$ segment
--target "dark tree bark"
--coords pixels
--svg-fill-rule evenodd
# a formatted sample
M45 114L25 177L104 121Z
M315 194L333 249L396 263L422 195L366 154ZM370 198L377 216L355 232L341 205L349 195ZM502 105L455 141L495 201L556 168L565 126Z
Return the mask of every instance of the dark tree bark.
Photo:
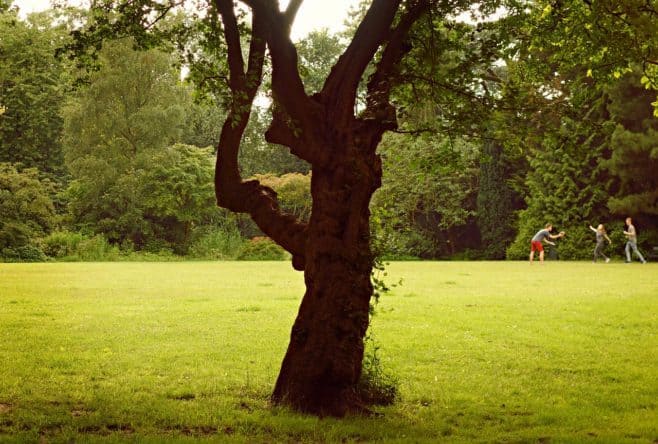
M269 0L243 0L253 13L252 34L248 66L244 66L232 0L215 0L216 9L221 15L228 48L233 106L221 133L216 172L216 191L219 205L235 211L249 213L262 231L293 254L293 267L304 272L306 289L272 396L272 402L314 414L340 416L363 408L356 389L361 373L365 335L369 320L369 303L373 290L370 277L373 265L369 233L369 204L373 193L381 184L381 162L375 151L384 132L396 128L395 111L388 101L397 65L406 51L405 38L411 26L430 5L429 1L410 2L410 6L402 9L400 0L374 0L352 42L338 61L326 81L322 91L310 97L306 95L297 67L297 54L289 36L290 26L301 1L292 1L286 11L280 13L277 3ZM243 182L239 174L237 157L240 141L262 73L265 43L268 47L272 63L272 86L275 103L273 121L266 134L268 141L288 146L292 153L312 164L312 215L306 225L281 212L274 192L255 181ZM366 108L358 117L353 114L358 85L366 68L380 48L381 55L369 83Z

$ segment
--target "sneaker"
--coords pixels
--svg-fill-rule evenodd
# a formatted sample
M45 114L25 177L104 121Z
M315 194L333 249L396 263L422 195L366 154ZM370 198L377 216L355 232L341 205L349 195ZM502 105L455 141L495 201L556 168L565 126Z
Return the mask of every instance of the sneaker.
M605 261L605 263L609 263L610 262L610 258L606 258Z

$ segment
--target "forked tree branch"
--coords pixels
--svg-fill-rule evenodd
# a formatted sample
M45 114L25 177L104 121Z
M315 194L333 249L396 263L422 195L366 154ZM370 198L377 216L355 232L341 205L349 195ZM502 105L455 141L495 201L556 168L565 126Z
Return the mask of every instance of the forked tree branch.
M371 5L363 20L358 27L353 39L332 70L325 83L321 93L328 102L336 115L331 117L341 120L347 120L352 115L359 82L366 68L370 62L388 34L401 0L373 0Z
M256 181L243 182L239 173L238 158L240 143L250 116L252 104L262 79L266 44L264 34L265 24L257 13L253 13L252 30L247 70L245 71L239 32L232 0L214 0L217 9L222 17L225 39L227 44L230 79L229 83L233 99L229 113L222 128L218 149L215 177L215 188L218 204L233 211L249 213L261 230L293 255L293 266L300 270L305 267L304 252L306 241L306 226L294 217L281 211L274 191Z
M272 88L275 110L274 120L267 134L267 141L283 144L289 147L292 153L317 167L326 164L328 157L328 149L322 148L322 141L316 137L316 124L321 112L320 105L307 96L298 68L297 50L290 39L290 29L296 13L303 0L292 0L284 13L278 10L278 1L262 0L241 0L252 8L253 12L259 14L266 23L266 37L272 64Z
M411 47L407 41L408 34L412 26L423 14L427 12L432 4L431 0L422 0L417 2L404 13L397 25L392 31L374 72L369 79L367 87L366 108L364 115L381 119L390 119L391 111L389 101L391 90L394 85L397 70L404 55L408 53ZM384 122L389 129L395 129L394 122Z

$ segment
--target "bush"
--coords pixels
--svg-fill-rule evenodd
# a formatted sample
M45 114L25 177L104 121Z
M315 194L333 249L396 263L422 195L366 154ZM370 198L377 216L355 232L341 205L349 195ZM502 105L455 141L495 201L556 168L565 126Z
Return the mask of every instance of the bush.
M119 258L119 251L118 247L110 245L103 235L97 235L89 237L79 233L64 231L60 231L52 233L40 241L41 247L46 255L50 258L73 261L111 261Z
M3 248L0 253L0 257L6 261L11 262L42 262L47 259L43 252L36 245L28 244L19 247L9 248Z
M6 222L0 221L0 250L10 249L12 250L26 245L30 243L33 233L27 225L23 223L14 221L8 221Z
M311 190L311 174L290 173L278 176L272 174L262 175L256 175L255 177L261 184L271 188L277 193L279 204L284 211L294 215L301 220L307 221L310 217L312 205Z
M310 217L312 205L312 200L310 190L311 174L290 173L279 176L270 173L268 174L256 174L253 178L259 181L262 185L270 188L275 191L280 208L285 212L293 215L303 221L307 221ZM236 222L242 237L246 238L261 237L265 235L263 233L249 215L241 214L236 216Z
M595 234L586 227L578 226L580 227L566 227L564 230L566 234L564 238L554 240L556 247L548 245L546 258L550 258L554 257L549 252L553 249L557 250L558 258L562 260L578 260L591 259L593 250L595 246ZM554 230L553 234L557 234L557 230Z
M76 253L80 260L85 261L107 261L116 260L119 255L119 251L118 247L110 245L109 243L103 235L98 235L82 240L79 244Z
M41 247L44 253L49 257L59 259L76 254L78 246L85 238L82 234L65 231L55 231L41 240Z
M173 254L173 248L171 244L167 241L163 239L156 238L152 238L147 240L142 249L144 252L159 255L163 255L165 256Z
M401 229L387 227L374 230L373 239L373 247L379 255L398 260L397 258L424 258L433 257L438 248L430 237L424 232L407 229Z
M285 250L270 239L266 237L255 237L246 243L237 258L239 260L285 260L288 256Z
M33 168L21 169L20 165L16 165L0 162L0 254L8 260L24 260L35 261L44 259L44 255L39 249L35 241L51 230L56 221L54 205L50 196L54 191L54 185L48 180L41 180L39 171Z
M240 253L244 244L244 241L234 223L231 225L217 228L213 227L204 227L193 234L193 241L188 253L190 257L198 259L217 260L236 258Z

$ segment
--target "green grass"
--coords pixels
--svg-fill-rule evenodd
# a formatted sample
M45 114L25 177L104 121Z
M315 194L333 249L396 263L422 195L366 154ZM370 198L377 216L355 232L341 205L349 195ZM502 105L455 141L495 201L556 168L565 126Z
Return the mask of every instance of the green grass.
M658 443L658 264L603 264L556 262L530 266L524 262L420 262L389 264L387 281L405 280L382 298L372 327L385 368L399 379L401 399L374 418L316 419L269 406L268 397L274 383L303 290L303 277L284 262L188 262L184 263L90 263L0 264L0 442L194 442L200 439L217 442L617 442Z

